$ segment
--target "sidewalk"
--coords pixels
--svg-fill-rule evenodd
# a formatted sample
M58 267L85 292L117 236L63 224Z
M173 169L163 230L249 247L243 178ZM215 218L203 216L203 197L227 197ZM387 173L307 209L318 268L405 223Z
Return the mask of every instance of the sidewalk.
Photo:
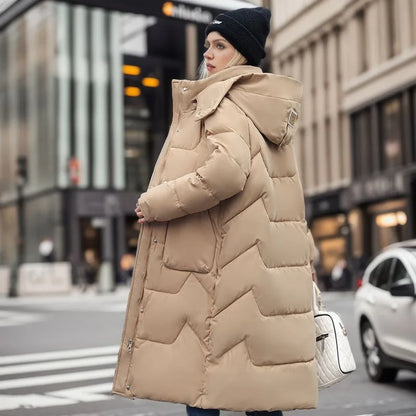
M96 299L99 301L104 301L111 300L112 302L117 301L127 301L130 287L125 285L120 285L116 287L115 291L103 293L99 293L96 286L89 287L84 291L77 286L73 286L70 293L60 294L21 296L11 298L9 297L0 297L0 306L7 306L31 304L54 303L73 303L78 302L83 299Z

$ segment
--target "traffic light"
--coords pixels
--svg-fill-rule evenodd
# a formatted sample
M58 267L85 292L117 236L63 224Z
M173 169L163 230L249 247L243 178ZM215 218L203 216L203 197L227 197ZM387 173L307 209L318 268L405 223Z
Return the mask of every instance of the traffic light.
M26 183L27 179L27 157L25 156L18 156L17 161L17 179L20 184L22 184Z

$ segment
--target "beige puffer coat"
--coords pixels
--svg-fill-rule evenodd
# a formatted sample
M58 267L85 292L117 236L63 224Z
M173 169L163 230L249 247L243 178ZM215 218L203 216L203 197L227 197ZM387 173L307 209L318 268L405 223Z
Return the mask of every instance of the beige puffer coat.
M151 220L142 227L113 392L123 396L182 403L197 407L240 411L312 408L317 406L317 379L314 359L315 335L312 305L312 283L309 262L310 251L305 220L303 195L291 141L301 98L301 85L293 79L272 74L265 74L257 67L239 66L226 69L201 81L173 81L173 119L169 134L156 166L148 191L141 196L139 201L146 219Z

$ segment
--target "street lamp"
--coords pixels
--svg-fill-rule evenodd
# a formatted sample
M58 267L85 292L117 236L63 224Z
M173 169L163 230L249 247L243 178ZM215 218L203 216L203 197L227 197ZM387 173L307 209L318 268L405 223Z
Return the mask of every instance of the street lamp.
M17 289L18 273L19 267L23 260L24 236L24 222L23 199L23 189L27 181L27 156L18 156L17 160L16 183L16 187L17 199L16 203L17 211L17 232L18 236L17 241L17 247L16 260L11 269L10 282L9 297L18 297Z

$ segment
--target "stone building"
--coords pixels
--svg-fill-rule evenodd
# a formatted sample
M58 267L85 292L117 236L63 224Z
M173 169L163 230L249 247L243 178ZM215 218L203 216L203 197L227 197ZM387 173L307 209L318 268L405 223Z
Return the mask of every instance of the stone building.
M272 30L269 42L271 71L295 77L304 83L303 112L296 142L298 161L302 176L307 204L307 214L320 256L320 272L323 279L327 278L338 259L346 258L357 275L369 258L390 243L416 237L416 0L280 0L262 2L272 10Z

